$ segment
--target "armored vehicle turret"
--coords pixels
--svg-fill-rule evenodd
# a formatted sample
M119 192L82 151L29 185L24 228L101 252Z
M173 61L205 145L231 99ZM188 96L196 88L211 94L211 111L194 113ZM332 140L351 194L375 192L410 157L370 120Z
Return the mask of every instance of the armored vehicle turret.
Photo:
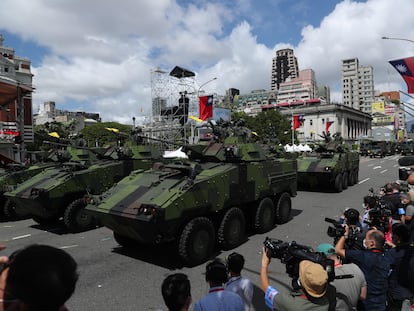
M81 231L95 226L92 218L84 213L83 209L85 205L84 194L100 194L134 170L139 169L146 169L151 167L154 159L160 159L162 154L158 146L143 143L139 144L131 143L121 147L109 147L103 152L98 152L94 149L82 147L67 147L77 156L57 167L46 169L39 174L19 185L11 191L4 193L16 209L26 211L38 224L47 224L55 222L62 217L65 225L70 231Z
M214 139L197 144L182 146L189 159L182 159L164 164L155 164L151 170L136 170L100 196L91 196L86 211L92 215L103 225L113 230L115 240L124 247L133 247L140 244L157 244L176 241L180 258L188 265L196 265L208 259L217 243L220 248L231 249L245 241L246 229L250 224L258 232L265 232L271 230L276 222L283 223L290 219L291 209L291 197L296 196L297 180L297 160L278 158L264 149L258 144L251 141L250 132L243 127L229 125L214 127Z
M358 152L349 150L349 147L343 143L342 138L338 132L332 137L328 134L323 134L324 141L315 145L315 147L312 152L308 152L301 154L298 158L298 188L321 188L325 190L331 189L335 191L340 192L358 182L359 168L359 156Z

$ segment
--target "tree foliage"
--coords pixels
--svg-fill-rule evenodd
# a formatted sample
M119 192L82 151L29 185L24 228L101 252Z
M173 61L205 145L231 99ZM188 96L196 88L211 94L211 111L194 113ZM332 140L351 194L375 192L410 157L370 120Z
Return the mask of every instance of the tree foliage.
M279 111L275 110L269 110L262 112L258 113L256 117L250 116L243 112L232 112L232 120L235 121L241 119L245 121L246 126L250 128L253 131L257 133L260 140L270 142L276 143L280 143L284 145L291 142L292 129L291 122L286 116L282 115Z
M125 133L123 134L129 135L132 129L130 125L125 125L115 122L101 122L86 126L85 128L81 130L81 133L88 146L102 146L110 144L114 144L118 139L118 135L112 131L111 131L106 128L111 128L118 129L120 133Z

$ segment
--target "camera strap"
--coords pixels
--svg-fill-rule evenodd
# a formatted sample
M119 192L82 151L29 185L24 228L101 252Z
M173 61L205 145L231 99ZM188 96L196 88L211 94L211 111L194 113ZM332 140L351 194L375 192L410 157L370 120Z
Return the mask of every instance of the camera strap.
M337 275L336 274L335 279L345 279L354 278L354 275L350 274L346 274L342 275Z

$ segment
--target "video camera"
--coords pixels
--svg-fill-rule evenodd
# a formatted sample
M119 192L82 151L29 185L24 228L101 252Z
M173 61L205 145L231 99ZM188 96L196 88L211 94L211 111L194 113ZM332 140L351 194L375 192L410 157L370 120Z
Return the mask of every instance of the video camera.
M334 238L334 244L338 243L339 238L345 235L345 226L339 223L335 220L330 218L325 218L325 221L333 225L333 226L328 227L327 231L327 235L330 237ZM362 230L360 227L356 226L351 226L346 241L347 248L352 249L359 249L358 244L359 243L356 243L360 237ZM349 224L348 221L347 224Z
M297 290L297 280L299 276L299 263L303 260L308 260L321 265L325 269L328 274L328 282L335 280L334 261L327 258L325 254L313 251L310 247L298 244L294 241L290 242L285 242L281 240L265 237L264 246L268 256L279 259L286 267L286 272L292 279L292 285L295 290Z

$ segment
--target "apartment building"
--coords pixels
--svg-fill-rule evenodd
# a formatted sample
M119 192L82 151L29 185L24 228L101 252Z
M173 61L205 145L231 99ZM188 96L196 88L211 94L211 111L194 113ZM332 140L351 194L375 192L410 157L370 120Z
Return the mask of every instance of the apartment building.
M371 113L371 107L374 100L374 91L373 66L360 66L358 58L353 58L342 60L342 101L344 105L367 113Z
M272 60L271 85L271 90L278 90L281 83L285 82L288 79L293 79L299 77L299 68L297 59L294 54L293 49L284 49L276 51L276 56Z

